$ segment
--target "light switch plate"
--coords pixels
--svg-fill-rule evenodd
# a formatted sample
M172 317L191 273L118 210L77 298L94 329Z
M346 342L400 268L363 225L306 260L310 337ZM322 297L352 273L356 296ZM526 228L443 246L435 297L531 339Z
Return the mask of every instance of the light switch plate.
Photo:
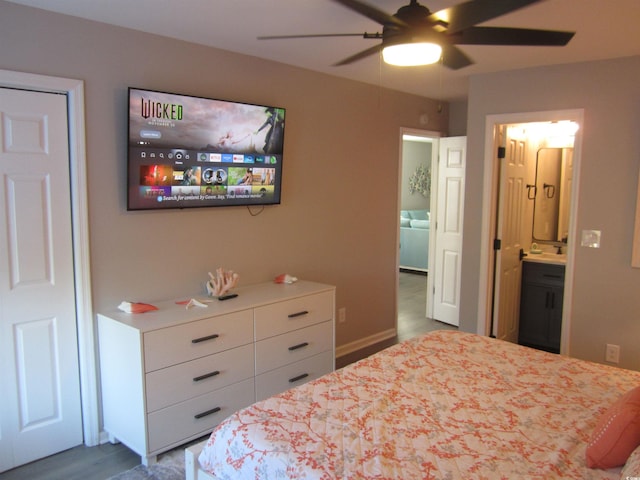
M583 230L581 238L581 246L593 248L600 248L601 231L597 230Z

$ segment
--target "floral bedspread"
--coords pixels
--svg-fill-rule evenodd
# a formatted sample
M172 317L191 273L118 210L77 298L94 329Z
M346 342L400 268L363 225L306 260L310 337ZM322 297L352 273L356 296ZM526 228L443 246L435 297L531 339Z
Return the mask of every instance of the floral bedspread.
M589 479L611 479L619 477L620 469L606 471L587 469L585 462L586 444L599 415L623 393L640 384L640 373L555 355L468 333L442 330L403 343L311 382L255 404L232 415L214 430L199 458L201 467L219 479L548 479L556 478Z

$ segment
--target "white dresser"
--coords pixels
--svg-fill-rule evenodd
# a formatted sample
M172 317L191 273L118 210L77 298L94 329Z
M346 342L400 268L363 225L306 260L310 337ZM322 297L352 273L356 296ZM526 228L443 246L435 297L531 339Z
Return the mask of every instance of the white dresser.
M238 297L223 301L212 299L207 308L197 307L187 309L174 300L154 303L159 310L142 314L129 314L116 310L98 315L100 367L104 427L111 441L120 441L140 455L144 465L155 462L158 454L207 434L220 422L238 409L329 372L335 368L335 287L307 281L300 281L291 285L270 283L237 288Z

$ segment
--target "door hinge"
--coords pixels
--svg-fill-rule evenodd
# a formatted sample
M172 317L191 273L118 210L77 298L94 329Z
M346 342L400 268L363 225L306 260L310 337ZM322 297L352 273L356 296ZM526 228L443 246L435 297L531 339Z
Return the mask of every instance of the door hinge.
M496 250L500 250L501 248L501 240L499 239L494 239L493 245L493 249Z
M497 155L499 159L504 159L506 156L506 147L500 146L498 148Z

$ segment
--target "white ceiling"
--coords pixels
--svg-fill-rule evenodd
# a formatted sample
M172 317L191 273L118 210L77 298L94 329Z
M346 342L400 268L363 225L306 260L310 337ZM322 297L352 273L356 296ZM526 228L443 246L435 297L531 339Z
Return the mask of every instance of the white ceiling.
M357 33L382 31L378 24L330 0L10 0L17 3L215 47L271 60L432 98L451 101L466 98L469 75L537 66L640 55L640 0L546 0L490 21L484 25L576 31L575 35L567 47L522 47L460 46L477 63L454 72L440 65L417 67L389 67L376 55L347 66L335 67L331 65L378 42L355 37L280 40L256 40L257 36L270 35L325 33ZM406 0L367 0L369 4L391 14L410 2ZM434 12L458 3L464 0L423 0L419 2Z

